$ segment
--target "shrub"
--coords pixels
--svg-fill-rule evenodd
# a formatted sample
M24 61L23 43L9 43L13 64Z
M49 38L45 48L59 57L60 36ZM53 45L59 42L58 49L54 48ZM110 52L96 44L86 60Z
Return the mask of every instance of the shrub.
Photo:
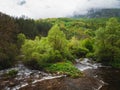
M53 64L50 66L46 68L46 72L47 71L54 73L58 73L57 72L68 75L69 76L75 78L83 76L82 75L82 73L73 65L71 64L73 63L67 62L61 62L59 63Z
M4 74L4 77L8 78L15 77L17 75L18 71L18 70L13 69Z

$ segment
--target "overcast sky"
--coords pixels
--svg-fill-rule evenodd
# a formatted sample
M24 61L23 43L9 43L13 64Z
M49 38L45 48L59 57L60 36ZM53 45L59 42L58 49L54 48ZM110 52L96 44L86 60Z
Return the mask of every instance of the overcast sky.
M1 12L14 16L19 16L23 15L27 16L31 18L37 19L38 18L42 18L59 17L63 17L72 15L75 11L76 12L80 14L82 14L86 13L88 9L93 8L120 8L120 0L0 0L0 12Z

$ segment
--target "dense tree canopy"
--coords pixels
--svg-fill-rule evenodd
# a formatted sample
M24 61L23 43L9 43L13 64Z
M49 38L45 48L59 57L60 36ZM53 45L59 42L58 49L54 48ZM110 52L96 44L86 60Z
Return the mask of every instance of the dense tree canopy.
M101 29L97 30L96 35L96 52L98 59L103 61L106 62L115 62L116 64L120 62L119 57L120 59L120 23L116 20L118 19L112 18L106 23L106 27L104 28L99 28Z
M53 63L69 61L74 61L76 57L77 58L85 58L83 57L93 58L96 60L104 62L107 64L112 65L118 67L120 66L120 59L119 61L120 55L120 18L110 18L112 19L106 18L93 18L89 19L87 18L80 18L75 19L71 18L52 18L35 20L27 18L14 18L4 14L0 13L0 69L5 68L11 66L16 59L16 57L24 56L24 61L28 63L26 64L32 64L33 62L36 64L36 68L38 66L43 67L49 63ZM18 53L19 50L19 55Z
M16 44L17 40L17 36L18 30L17 25L14 21L14 19L8 16L1 13L0 14L0 69L11 66L11 65L13 62L17 53L17 48Z

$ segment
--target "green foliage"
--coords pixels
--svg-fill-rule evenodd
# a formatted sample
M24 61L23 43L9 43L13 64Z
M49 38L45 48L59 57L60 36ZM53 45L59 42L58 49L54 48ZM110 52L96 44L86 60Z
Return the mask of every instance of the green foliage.
M60 27L59 29L58 25L56 25L52 27L48 34L48 40L51 45L52 48L53 46L53 50L65 51L63 50L66 49L67 43L67 41L65 35L61 30L60 32Z
M10 70L7 74L7 76L12 77L16 76L18 72L17 70Z
M17 29L17 25L14 20L14 19L4 14L0 13L0 69L8 68L9 67L13 65L15 60L16 54L17 56L18 50L16 44L18 30Z
M76 58L85 57L89 50L87 48L82 46L82 41L78 40L77 38L73 37L70 41L68 45L70 51Z
M35 21L31 19L29 19L19 18L15 20L18 25L19 32L25 34L26 37L29 38L34 38L37 34L38 36L38 31L36 27Z
M13 69L11 70L10 70L2 75L3 78L4 76L4 79L8 79L12 78L16 76L18 72L18 70Z
M94 43L92 39L87 38L82 41L82 46L89 50L89 52L92 52L93 50L93 45Z
M85 34L90 35L88 36L94 37L95 36L95 32L91 29L86 29L85 32Z
M21 33L17 35L17 43L19 48L21 48L21 45L24 44L26 37L24 34Z
M18 37L18 42L21 42L23 45L23 41L24 42L26 38L24 34L20 33L19 35L18 33L17 39Z
M13 65L16 59L16 57L18 53L18 49L22 48L21 49L22 55L23 53L25 63L36 68L43 68L43 67L52 63L60 62L64 62L67 60L73 61L76 58L86 57L95 58L95 56L98 60L103 61L109 64L110 63L111 65L119 67L120 60L120 18L114 19L116 18L111 18L107 23L105 22L109 19L107 18L93 18L89 19L85 18L78 19L68 18L54 18L35 20L30 19L26 18L13 18L7 15L0 13L0 69L8 68L9 67Z
M47 40L46 38L41 38L41 39L38 37L36 37L35 40L25 40L25 42L22 46L21 50L24 55L25 55L24 59L25 63L27 63L31 65L33 62L37 64L40 64L40 68L41 66L47 57L46 54L47 51L49 51L49 47L50 48L48 44L47 43L46 44Z
M48 22L50 21L46 19L47 20L37 20L35 21L36 27L38 31L41 36L47 36L49 31L52 26L52 21Z
M61 53L59 52L61 51L55 50L51 50L49 53L49 57L47 61L47 63L52 63L64 61L64 59Z
M120 38L120 24L117 20L116 18L111 18L107 23L105 28L99 28L101 29L97 30L96 35L96 55L99 60L103 60L101 61L108 63L106 64L111 63L117 63L115 62L119 63L120 62L119 57L120 59L120 48L118 43Z
M54 63L64 61L68 58L70 59L71 57L69 52L68 51L67 45L67 41L63 32L59 30L58 26L53 26L53 28L49 31L48 36L49 37L42 37L41 39L38 37L35 38L35 40L25 40L24 44L22 46L21 50L24 55L25 55L24 58L25 63L28 63L29 62L30 66L32 62L33 64L33 62L37 64L35 65L41 68L45 65L43 64L50 63Z
M75 78L83 76L82 75L82 73L75 67L70 63L68 62L63 62L59 63L53 64L45 69L48 71L54 73L58 73L58 72L62 74L65 74L69 76Z

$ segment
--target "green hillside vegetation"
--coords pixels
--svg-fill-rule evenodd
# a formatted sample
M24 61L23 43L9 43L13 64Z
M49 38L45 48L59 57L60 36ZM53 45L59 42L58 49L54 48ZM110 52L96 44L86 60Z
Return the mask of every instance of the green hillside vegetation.
M74 76L76 77L81 76L81 73L78 73L78 69L76 69L72 63L75 63L75 59L78 58L91 58L96 61L101 62L107 65L111 65L114 67L120 67L120 18L90 18L92 19L84 18L76 18L78 19L70 18L53 18L34 20L27 18L29 19L19 18L14 18L1 13L0 16L0 65L0 69L8 68L9 67L13 66L14 64L17 60L21 60L28 66L35 69L40 69L45 71L54 72L63 72L73 77ZM69 69L73 72L72 73L68 73L68 69ZM69 66L67 67L63 66L65 65Z

